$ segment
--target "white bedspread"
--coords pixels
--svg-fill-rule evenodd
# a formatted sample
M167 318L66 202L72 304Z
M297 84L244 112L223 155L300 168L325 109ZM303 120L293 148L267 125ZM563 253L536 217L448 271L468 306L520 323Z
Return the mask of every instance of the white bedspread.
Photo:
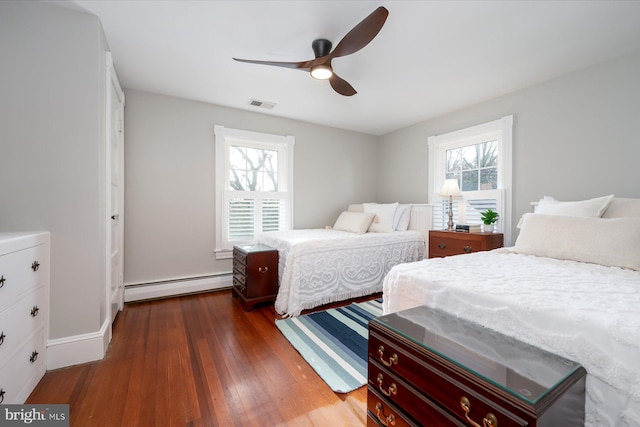
M275 304L276 312L286 316L299 315L302 310L337 301L371 294L382 290L382 283L385 276L392 267L400 263L410 263L424 258L425 243L421 233L416 231L358 234L330 229L307 229L264 233L258 236L257 242L279 249L279 289Z
M427 260L417 263L400 265L393 268L385 279L383 293L385 314L420 305L426 305L444 310L581 363L587 371L586 427L625 426L640 426L640 272L611 267L518 254L503 249L494 251Z

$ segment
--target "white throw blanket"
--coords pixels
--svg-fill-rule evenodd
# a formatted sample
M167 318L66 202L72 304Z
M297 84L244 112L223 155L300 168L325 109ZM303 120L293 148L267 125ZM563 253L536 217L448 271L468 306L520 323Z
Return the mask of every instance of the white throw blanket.
M279 289L275 304L276 312L286 316L299 315L302 310L333 302L370 294L381 291L384 277L392 267L398 264L420 260L424 257L425 243L421 233L416 231L358 234L330 229L307 229L264 233L258 236L257 242L279 249Z
M506 249L429 260L394 267L385 279L383 293L385 314L423 305L441 309L580 363L587 369L586 423L588 427L640 426L640 272L613 267L518 254Z

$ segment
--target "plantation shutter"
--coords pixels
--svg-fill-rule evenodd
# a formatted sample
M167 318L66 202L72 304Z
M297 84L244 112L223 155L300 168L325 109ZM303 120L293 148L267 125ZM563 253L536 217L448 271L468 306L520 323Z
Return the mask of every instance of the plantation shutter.
M226 240L227 245L231 247L235 244L243 244L253 241L256 234L262 232L289 229L287 195L271 192L251 192L225 191L226 216L228 225L228 234Z
M482 224L481 213L489 209L496 211L500 214L504 212L502 191L498 190L486 191L465 192L463 198L453 199L453 218L454 224L465 224L469 225L478 224ZM449 199L440 199L435 201L433 208L433 229L446 229L448 221Z

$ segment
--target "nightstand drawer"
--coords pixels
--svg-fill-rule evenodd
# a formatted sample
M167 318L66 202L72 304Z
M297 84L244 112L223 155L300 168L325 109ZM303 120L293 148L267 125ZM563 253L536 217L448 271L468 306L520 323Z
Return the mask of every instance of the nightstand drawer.
M440 257L478 252L482 249L479 241L466 241L455 239L444 239L440 238L434 239L430 238L429 245L429 253L430 257Z
M429 230L429 256L430 258L472 253L474 252L493 250L503 246L503 234L499 233L470 233L450 231L434 230Z

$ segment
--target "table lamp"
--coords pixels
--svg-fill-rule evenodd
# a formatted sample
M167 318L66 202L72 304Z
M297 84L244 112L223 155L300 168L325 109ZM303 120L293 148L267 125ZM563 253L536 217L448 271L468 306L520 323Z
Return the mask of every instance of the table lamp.
M459 188L457 179L446 179L441 190L440 195L444 197L448 196L449 198L448 226L447 231L454 231L453 214L453 209L452 198L463 196Z

